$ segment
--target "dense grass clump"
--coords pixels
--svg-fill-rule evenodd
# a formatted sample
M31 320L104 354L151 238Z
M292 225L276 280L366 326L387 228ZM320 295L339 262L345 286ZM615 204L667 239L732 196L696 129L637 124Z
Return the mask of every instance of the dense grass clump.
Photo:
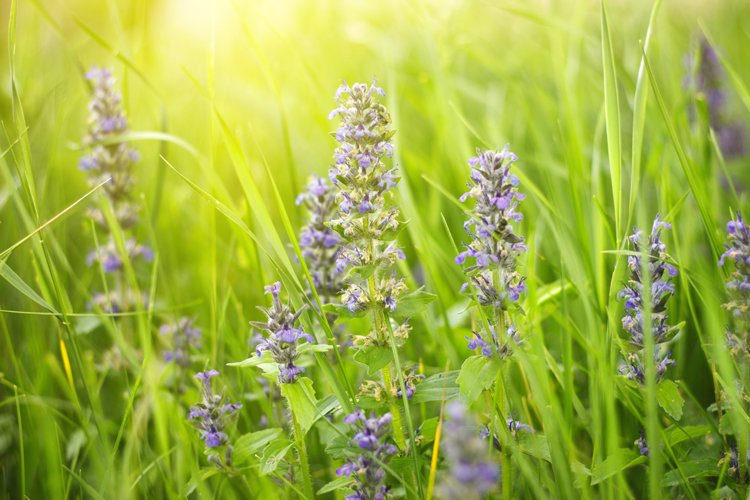
M750 493L750 225L750 153L750 6L745 2L553 2L411 1L359 2L131 0L117 2L10 0L0 10L5 51L0 52L0 388L0 498L460 498L747 498Z

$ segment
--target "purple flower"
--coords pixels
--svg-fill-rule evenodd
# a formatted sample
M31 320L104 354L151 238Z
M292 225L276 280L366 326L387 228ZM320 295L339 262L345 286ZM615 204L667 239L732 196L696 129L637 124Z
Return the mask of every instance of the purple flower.
M649 450L647 442L645 438L644 432L640 432L640 437L633 443L639 450L640 455L645 456L649 456Z
M720 149L724 157L730 160L744 156L747 152L746 135L744 127L732 118L732 109L730 100L726 90L726 76L715 48L704 38L700 38L697 61L693 56L688 57L688 69L687 86L694 92L705 100L708 112L708 124L716 133ZM696 115L695 108L691 108L690 120L695 120Z
M497 309L506 310L510 303L518 301L525 290L524 278L516 269L516 259L526 248L521 237L514 232L513 223L519 222L524 216L517 210L518 204L525 196L517 191L518 179L509 172L517 157L505 147L502 151L477 150L477 156L470 159L469 164L472 168L468 185L470 190L460 197L461 202L473 197L475 204L463 228L473 239L455 259L456 264L464 265L470 257L475 263L465 269L470 283L477 295L476 300L483 305L490 305ZM500 276L496 281L494 275Z
M341 237L327 225L334 215L336 210L336 195L323 178L313 177L308 186L307 192L300 194L297 200L297 204L304 204L308 211L308 222L300 234L300 244L302 248L302 253L313 281L313 285L324 301L329 301L338 294L343 287L342 275L345 268L345 263L339 262Z
M202 400L191 407L188 416L194 427L201 432L200 436L207 448L211 449L223 446L228 443L228 435L224 432L228 425L230 420L238 411L242 405L238 403L227 403L225 392L218 394L213 391L211 384L211 379L218 376L219 372L215 370L209 370L205 372L198 372L194 377L202 382L201 390ZM225 465L231 465L231 447L229 447L224 455L223 463L219 455L212 454L213 462Z
M666 246L661 239L662 230L671 228L670 224L660 220L660 216L657 214L648 237L636 228L628 239L636 254L628 257L629 278L617 295L625 301L625 314L622 318L623 328L629 336L629 343L637 349L642 349L644 345L644 311L642 254L645 253L648 261L647 268L649 274L651 323L650 328L655 345L670 341L676 332L668 323L667 301L676 292L671 279L677 275L677 270L667 260Z
M489 494L497 485L500 479L500 471L497 463L490 458L488 448L482 440L462 403L453 401L446 408L447 419L444 425L444 435L441 445L441 453L445 458L447 470L438 486L438 492L441 498L482 498Z
M337 107L329 117L340 117L340 123L335 135L338 144L329 176L337 190L336 197L340 209L327 224L343 237L336 256L335 267L338 273L348 271L344 279L345 285L341 300L351 312L359 312L369 308L379 311L397 312L399 295L408 289L394 270L396 262L406 256L395 244L395 234L399 227L399 209L390 206L388 193L398 182L396 168L389 163L393 150L391 140L393 134L389 113L379 101L383 94L382 90L374 84L355 83L352 87L344 83L336 93ZM383 342L385 332L374 330L369 342ZM369 278L374 278L374 287L370 287Z
M164 351L164 357L166 362L172 362L181 367L187 367L190 363L190 349L199 348L201 345L201 329L194 326L194 319L183 317L172 323L165 324L160 327L159 331L162 336L167 337L170 348Z
M299 356L297 346L300 341L312 343L316 342L314 338L296 326L299 318L304 308L294 312L289 303L283 304L279 298L281 287L280 281L265 287L265 293L273 296L273 305L269 308L260 307L267 317L267 322L250 322L251 325L266 333L266 337L260 337L255 350L257 356L261 356L264 351L269 351L279 366L279 383L294 383L304 369L295 365L295 362Z
M381 464L386 463L392 455L397 453L396 447L387 441L390 434L392 417L388 412L380 418L373 414L370 418L366 418L363 412L359 410L345 417L343 422L356 428L351 444L364 451L347 459L346 463L335 471L338 476L354 477L355 481L353 486L354 494L346 497L360 499L386 498L391 487L384 483L386 475Z

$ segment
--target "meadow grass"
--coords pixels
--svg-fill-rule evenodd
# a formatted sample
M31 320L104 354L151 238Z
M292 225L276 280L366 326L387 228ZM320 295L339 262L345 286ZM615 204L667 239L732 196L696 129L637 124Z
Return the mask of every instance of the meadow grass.
M686 86L701 39L708 39L719 55L729 118L750 124L750 6L747 2L493 1L165 1L8 0L0 11L2 85L0 99L0 498L312 497L344 498L351 483L334 472L346 461L351 431L341 420L360 406L395 413L406 437L384 467L391 494L411 498L447 497L442 485L451 474L439 441L447 400L467 401L477 425L486 425L492 437L482 442L502 473L489 498L748 498L748 483L733 477L724 455L735 442L740 457L747 456L750 421L739 380L749 380L726 346L729 266L719 267L728 219L748 211L748 156L724 157L718 132L710 128L708 98ZM253 358L249 321L263 321L264 287L279 280L302 324L322 344L337 344L369 330L366 318L335 318L320 295L307 293L311 278L298 236L307 214L295 201L312 173L326 177L335 147L334 92L341 82L373 82L382 88L393 125L393 159L401 178L393 193L404 226L397 238L406 256L395 268L428 305L414 308L409 339L397 348L388 313L375 320L387 337L393 388L405 389L401 367L428 376L410 402L404 394L380 404L359 394L362 381L378 373L347 349L301 348L306 382L281 388L254 367L227 365ZM460 290L467 276L454 259L470 239L462 227L473 204L460 202L477 148L501 150L507 142L519 157L512 170L519 179L524 219L516 227L528 247L517 262L527 287L513 316L525 340L505 359L488 361L469 350L465 339L488 321ZM624 360L623 301L617 298L635 251L626 239L635 224L647 233L657 212L673 227L661 236L678 273L668 306L670 323L682 329L668 345L675 363L660 381L655 364L646 362L642 386L618 374ZM120 230L101 183L90 184L78 167L91 97L85 74L91 66L112 68L130 128L123 138L139 151L133 195L143 209L133 231ZM108 287L100 266L87 266L86 257L103 236L86 213L100 206L121 252L129 234L154 249L153 261L123 263L122 283L149 299L123 315L89 307L93 292ZM227 428L236 467L222 470L209 460L187 414L201 396L194 372L218 369L213 388L243 405ZM202 342L184 369L163 361L168 342L159 325L190 316L202 330ZM508 418L530 426L535 432L508 429ZM644 433L648 457L633 443ZM644 350L652 350L656 339L647 333Z

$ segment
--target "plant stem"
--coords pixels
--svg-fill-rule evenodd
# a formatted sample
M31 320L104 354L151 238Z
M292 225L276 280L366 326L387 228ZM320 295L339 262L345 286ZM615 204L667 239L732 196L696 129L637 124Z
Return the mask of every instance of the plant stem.
M291 404L290 406L292 420L296 442L296 446L298 453L300 472L301 470L303 484L303 488L306 498L310 499L314 499L314 494L311 477L305 439L293 410L291 410Z
M392 389L395 389L389 366L386 366L381 370L388 400L389 408L393 418L393 425L394 439L400 450L406 450L406 442L403 430L403 426L401 416L401 412L396 402L396 400L392 395Z
M414 436L414 432L409 403L397 348L392 328L387 313L383 312L388 335L388 339L391 347L394 362L397 374L398 381L401 389L401 394L404 407L405 415L409 432L411 453L413 458L415 474L420 498L424 497L423 487L421 479L421 475Z

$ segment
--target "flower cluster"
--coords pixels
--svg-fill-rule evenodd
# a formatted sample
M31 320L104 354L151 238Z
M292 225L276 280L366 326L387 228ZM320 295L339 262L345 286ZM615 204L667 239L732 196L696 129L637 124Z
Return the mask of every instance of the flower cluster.
M96 262L100 263L104 271L108 273L115 272L122 270L124 263L116 246L114 241L108 241L110 242L88 253L86 261L89 266L93 265ZM125 241L125 252L131 262L141 258L146 261L153 261L153 252L149 247L139 244L132 238Z
M525 288L525 278L517 270L516 262L519 255L526 250L523 238L516 233L514 225L522 220L523 216L518 210L518 205L526 196L518 191L519 179L510 172L512 165L519 158L506 147L501 151L477 149L477 156L468 160L471 167L470 181L467 185L470 189L460 197L461 203L472 197L475 202L463 227L473 239L455 259L456 264L462 265L472 258L474 263L464 268L469 280L462 286L462 292L470 287L477 303L494 309L495 317L508 311L510 304L518 301ZM490 324L488 339L476 331L473 337L467 337L470 349L480 349L483 355L490 356L496 353L505 358L512 352L509 342L499 340L495 330L503 326ZM508 340L519 342L518 332L513 324L508 324L507 331Z
M174 363L183 368L189 366L190 362L190 348L199 348L201 345L201 329L195 326L192 318L183 317L172 323L162 325L159 330L160 334L165 337L169 337L168 343L170 348L164 351L164 357L165 361Z
M463 405L458 402L451 402L446 409L448 419L444 425L442 451L448 470L437 490L438 498L445 499L459 499L467 500L483 498L495 488L500 479L500 471L498 465L488 458L488 447L484 444L476 431Z
M638 353L631 353L627 355L625 364L619 367L619 373L626 378L637 382L641 384L645 383L645 368ZM669 366L675 364L674 360L670 358L672 352L668 352L662 357L659 353L655 353L654 358L656 379L659 380L666 372Z
M91 185L103 184L116 224L122 229L128 231L138 222L138 204L133 200L132 191L134 183L133 166L139 159L138 153L119 137L127 131L127 122L121 107L121 95L114 89L115 81L110 71L94 67L85 76L92 90L92 99L89 106L88 130L82 141L83 148L86 152L79 162L80 169L87 173ZM153 258L152 249L137 243L133 237L127 237L122 253L116 245L108 219L100 208L93 208L88 211L92 219L107 235L99 247L91 251L87 257L88 265L98 262L106 273L122 272L125 258L133 260L139 257L147 261ZM108 312L123 312L145 304L142 296L116 285L107 293L97 293L89 304ZM124 281L119 277L112 279L120 284Z
M328 118L341 117L341 122L335 136L339 144L334 155L334 163L328 175L337 189L338 214L330 224L346 241L337 254L337 269L341 272L349 270L346 280L347 286L342 299L351 312L380 308L394 311L399 297L406 289L404 282L392 269L396 262L406 257L394 241L398 225L399 208L388 206L386 195L397 183L396 168L386 166L386 159L392 156L390 117L384 106L377 101L377 96L384 96L383 90L375 86L358 83L351 86L343 84L336 93L337 107Z
M705 38L701 38L699 42L697 61L693 61L693 57L688 58L691 74L688 79L689 86L696 92L702 94L706 102L709 125L716 133L718 143L723 155L729 159L741 157L746 153L745 131L739 122L733 121L728 117L729 101L725 87L725 73L715 49Z
M368 419L361 410L345 416L344 422L355 427L357 431L351 443L362 451L358 454L349 458L344 465L335 471L338 476L354 477L355 481L353 487L354 493L346 496L346 500L384 500L388 495L390 487L385 484L386 473L382 466L393 455L397 453L397 448L388 442L392 418L391 413L386 413L382 417L372 416Z
M515 233L513 224L523 220L523 215L517 211L518 203L526 197L516 190L520 180L510 172L510 168L517 158L506 146L501 152L477 150L477 156L470 159L469 164L472 168L469 185L470 190L460 197L460 201L465 202L470 196L476 203L463 227L473 240L455 259L457 264L464 264L468 258L474 259L475 264L466 268L470 283L476 288L478 301L483 305L490 305L500 309L507 309L507 303L516 301L525 289L524 278L516 270L516 257L526 249L523 239ZM500 275L499 281L493 280L493 275L496 270Z
M294 312L289 303L284 304L279 299L281 288L280 281L273 284L265 287L265 293L273 296L273 305L269 308L259 307L267 315L267 322L250 322L251 325L263 331L267 332L267 336L259 340L256 346L256 354L260 357L265 350L271 352L273 358L279 365L279 383L294 383L299 375L304 372L304 368L294 364L299 356L297 344L301 339L314 344L315 339L296 326L300 315L304 309Z
M105 191L112 202L115 217L122 228L132 227L138 220L138 210L131 198L134 181L132 174L132 165L139 160L139 154L126 142L116 139L127 131L127 121L121 108L121 95L114 89L115 81L109 70L94 67L85 76L91 84L93 96L89 106L90 112L88 123L88 131L83 140L83 145L87 152L79 161L79 167L89 175L90 183L95 185L109 179L104 186ZM106 227L106 221L102 212L94 211L91 217Z
M731 301L723 306L729 310L738 321L747 322L750 318L750 228L744 221L741 215L737 215L736 219L730 220L726 226L729 242L725 245L726 251L721 255L718 265L723 267L728 260L734 263L734 269L727 285L731 295ZM747 334L746 331L743 335L747 347Z
M221 468L231 467L231 446L228 446L229 439L225 432L231 419L235 416L242 405L238 403L229 403L224 392L220 394L215 393L211 385L211 378L219 375L219 371L213 370L197 373L194 377L202 382L201 391L202 400L191 407L188 418L201 433L201 437L207 448L212 450L227 445L223 459L217 454L213 453L209 455L209 459Z
M649 450L647 442L645 436L644 432L641 432L639 438L633 443L639 450L640 455L645 456L649 456Z
M336 265L341 243L341 237L326 224L333 216L337 209L335 193L325 179L315 176L310 182L306 192L299 195L296 201L298 205L303 204L307 208L309 216L308 223L303 228L299 236L299 241L302 248L302 254L307 263L315 288L325 301L329 301L333 297L337 296L343 287L342 269Z
M490 323L488 326L489 333L486 341L479 331L473 331L473 336L466 336L465 338L468 342L468 347L471 351L479 349L482 355L486 357L498 356L502 359L509 357L513 352L513 345L521 345L525 342L521 338L519 333L514 325L509 325L506 332L506 338L504 341L498 338L495 326Z
M653 223L651 232L648 238L635 227L633 233L628 239L636 254L628 257L629 278L617 295L625 301L625 314L622 319L623 330L629 335L628 342L634 348L641 351L644 347L644 302L642 253L647 256L648 283L650 283L650 312L651 316L649 328L653 337L654 344L662 344L672 339L679 329L668 324L667 300L674 294L674 286L671 281L678 273L675 267L667 262L668 257L665 244L661 240L662 230L671 228L670 224L663 222L657 214ZM621 373L631 380L644 381L644 370L641 359L637 354L629 354L625 365L620 368ZM655 353L657 379L663 375L669 365L674 364L668 353L663 358Z

